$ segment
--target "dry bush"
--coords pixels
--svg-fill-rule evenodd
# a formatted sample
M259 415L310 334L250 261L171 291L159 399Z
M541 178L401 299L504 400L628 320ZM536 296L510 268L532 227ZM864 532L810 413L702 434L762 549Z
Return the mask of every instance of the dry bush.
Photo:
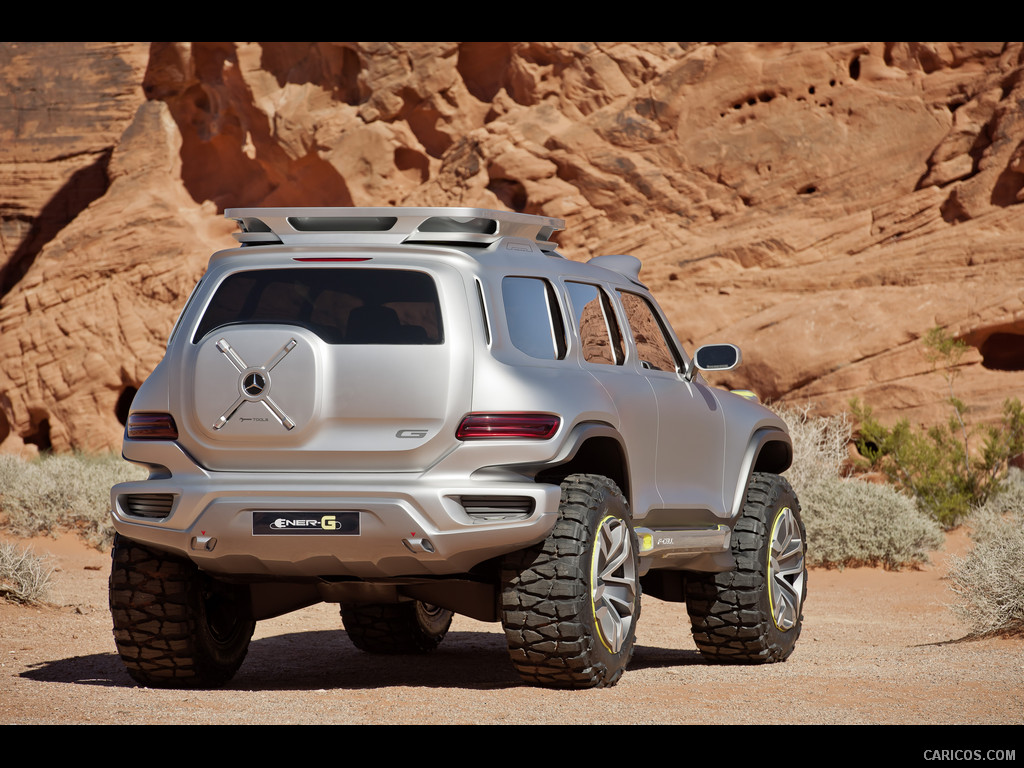
M813 405L796 406L775 406L773 410L787 423L793 443L794 454L792 466L787 472L787 478L798 492L803 487L819 479L839 477L848 453L847 447L852 438L852 426L846 413L828 417L812 416Z
M799 492L808 541L808 563L828 567L863 565L880 565L890 569L919 566L929 562L928 553L944 546L942 527L919 510L913 500L889 486L859 480L835 477L818 479L807 485Z
M0 597L14 602L31 604L43 602L48 595L53 568L48 557L36 556L29 551L10 543L0 542Z
M91 544L101 548L110 545L113 534L109 511L111 486L121 481L143 479L146 471L114 455L91 456L75 454L49 456L33 461L25 461L14 456L0 455L0 511L6 519L6 527L14 534L20 536L53 535L62 531L78 532Z
M965 557L951 557L950 587L957 599L952 609L968 627L971 635L980 636L999 634L1024 634L1024 473L1012 469L1002 492L988 501L971 516L973 547Z
M918 566L928 561L928 552L940 548L945 543L940 526L920 512L913 500L888 485L880 485L853 478L842 478L843 465L847 458L852 429L846 414L828 417L814 417L810 405L799 408L776 406L775 411L788 424L794 447L793 465L786 473L800 500L803 520L807 531L809 564L830 567L861 565L881 565L891 569Z

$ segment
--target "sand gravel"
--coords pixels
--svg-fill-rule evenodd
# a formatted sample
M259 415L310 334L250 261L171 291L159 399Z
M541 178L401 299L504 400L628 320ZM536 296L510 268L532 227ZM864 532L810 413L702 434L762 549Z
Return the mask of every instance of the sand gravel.
M956 642L965 633L946 606L951 596L943 580L946 554L936 554L933 565L921 571L893 572L865 568L811 572L803 635L792 658L784 664L736 668L705 665L690 639L684 607L648 598L644 605L633 664L616 687L606 690L566 692L523 687L508 663L500 626L458 617L441 649L426 657L379 658L363 654L348 644L335 607L324 604L259 624L249 654L237 677L223 690L178 692L138 688L124 671L114 649L105 592L109 557L67 538L33 541L36 551L50 550L58 564L53 607L26 607L0 602L0 724L865 724L1021 724L1024 720L1024 638ZM963 535L952 535L946 552L966 547Z

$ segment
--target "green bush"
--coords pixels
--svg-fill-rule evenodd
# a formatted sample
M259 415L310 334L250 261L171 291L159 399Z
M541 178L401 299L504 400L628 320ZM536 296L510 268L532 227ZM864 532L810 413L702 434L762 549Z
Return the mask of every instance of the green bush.
M13 456L0 455L0 511L6 519L6 527L14 534L20 536L53 535L62 531L76 531L93 545L102 548L110 544L113 534L109 511L111 486L121 481L144 479L146 471L114 455L91 456L75 454L71 455L53 455L29 462Z
M1009 473L1003 491L991 498L970 517L974 547L965 556L951 558L950 587L957 599L952 609L969 628L971 635L980 636L996 634L1024 634L1024 474L1015 469Z
M48 557L39 557L27 550L10 543L0 542L0 598L22 603L42 603L48 595L53 568Z
M905 418L891 428L885 427L873 417L872 410L855 399L850 403L855 417L861 424L856 446L872 470L882 472L899 488L911 494L917 501L920 507L947 528L955 527L974 507L979 506L1000 490L1011 459L1024 451L1024 408L1018 399L1005 400L1002 422L998 426L970 429L966 423L967 407L955 394L954 385L963 356L969 348L964 342L953 338L941 327L930 329L922 340L925 358L946 381L952 413L947 424L934 426L926 430L914 429ZM977 446L980 434L981 446Z
M846 414L829 417L813 417L808 407L798 408L775 407L789 428L794 447L793 465L786 473L799 498L808 541L808 562L812 565L831 567L862 565L880 565L893 569L918 566L928 561L928 552L940 548L944 542L941 527L918 510L913 500L892 487L840 476L849 453L847 447L851 437L851 427Z
M913 429L905 418L889 429L874 419L871 409L853 400L854 413L861 426L857 440L857 448L873 470L883 472L893 484L913 495L923 509L948 529L954 527L975 507L982 505L1001 489L1011 459L1024 449L1024 409L1018 399L1005 401L1003 420L999 426L990 426L980 430L984 436L980 451L972 450L959 416L953 415L947 425L938 425L924 431Z

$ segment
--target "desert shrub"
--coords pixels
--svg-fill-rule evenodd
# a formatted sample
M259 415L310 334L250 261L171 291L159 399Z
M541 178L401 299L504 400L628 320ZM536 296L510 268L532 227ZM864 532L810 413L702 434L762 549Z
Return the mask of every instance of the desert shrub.
M963 557L952 557L950 567L950 588L957 597L952 609L969 628L970 634L978 636L1005 633L1024 634L1024 473L1012 469L1001 493L992 497L970 517L974 547Z
M851 424L845 414L827 417L814 417L809 407L796 408L775 406L775 410L788 425L794 448L793 466L786 473L799 498L808 541L808 562L813 565L831 567L853 565L880 565L894 569L917 566L928 561L928 552L944 545L941 528L918 509L913 500L889 485L881 485L842 476L843 467L848 455L847 446L851 438Z
M913 495L923 509L947 528L954 527L970 513L972 508L984 505L987 500L1001 490L1011 458L1024 450L1024 409L1018 399L1005 401L1002 424L972 430L972 436L982 435L981 449L972 449L969 438L963 438L962 423L957 415L952 416L948 424L934 426L926 430L913 429L905 418L889 429L873 418L871 409L853 401L852 406L861 426L857 443L858 449L873 469L883 472L893 484Z
M82 454L49 455L34 461L25 461L14 456L0 455L0 511L6 519L6 526L13 534L21 536L52 535L62 531L76 531L97 548L109 545L113 535L109 512L111 486L122 481L143 479L147 472L115 455L90 456Z
M834 478L841 475L843 465L848 455L848 445L851 441L852 429L848 416L844 413L832 416L814 416L811 404L798 407L788 406L775 406L774 410L786 423L792 437L794 454L792 466L787 472L788 479L797 491L808 484L823 478Z
M905 418L890 428L879 423L873 416L871 408L853 400L850 405L860 425L857 448L873 470L882 472L899 488L913 495L920 507L947 528L955 527L974 507L983 505L989 498L1000 491L1012 458L1024 451L1024 407L1018 399L1005 400L1001 424L970 428L967 423L967 406L955 396L954 385L961 359L968 348L962 341L951 338L942 328L933 328L922 340L926 358L947 383L951 413L948 422L925 429L914 429Z
M22 603L42 603L48 595L53 568L48 557L35 556L30 551L10 543L0 542L0 598Z
M880 565L890 569L919 566L928 562L928 552L943 547L944 539L942 529L935 521L920 512L913 500L888 485L872 483L854 478L831 477L819 479L803 486L799 493L808 542L808 560L809 564L829 567L855 565Z

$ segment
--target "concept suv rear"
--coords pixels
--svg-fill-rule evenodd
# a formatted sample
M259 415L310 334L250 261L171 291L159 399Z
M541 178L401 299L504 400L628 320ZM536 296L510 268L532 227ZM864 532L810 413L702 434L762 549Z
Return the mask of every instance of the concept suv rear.
M729 344L703 348L691 361L639 277L639 261L627 256L603 256L584 264L558 256L550 236L564 224L558 219L479 209L230 209L242 247L215 254L174 327L165 356L131 404L123 451L126 459L149 467L149 479L112 488L115 541L110 601L119 651L134 679L149 685L214 686L230 678L242 662L256 621L321 601L340 602L344 625L356 645L370 652L419 652L437 647L455 613L503 623L515 667L527 682L562 687L613 685L631 657L642 592L687 603L700 648L710 659L743 661L780 660L793 651L804 593L804 546L798 503L782 477L792 453L783 423L755 401L707 386L697 369L734 367L740 352ZM760 611L752 629L748 610L710 620L738 571L753 569ZM716 632L724 621L754 640Z

